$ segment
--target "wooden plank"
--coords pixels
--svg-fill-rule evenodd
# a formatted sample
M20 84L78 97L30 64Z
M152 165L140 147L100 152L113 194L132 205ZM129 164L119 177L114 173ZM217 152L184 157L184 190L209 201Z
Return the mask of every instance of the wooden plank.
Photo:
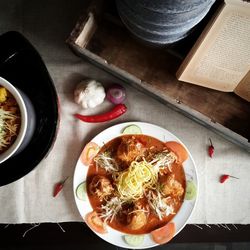
M100 23L97 22L97 27L91 38L87 44L82 46L73 42L78 38L71 36L69 44L79 55L91 61L118 77L130 83L135 87L160 100L186 115L219 133L228 139L242 146L250 152L250 131L249 127L250 121L250 103L242 99L233 93L226 93L178 81L175 74L182 60L177 53L168 53L175 51L167 49L148 47L132 37L124 27L119 23L114 14L112 22L109 18L102 18ZM184 41L181 46L185 46Z

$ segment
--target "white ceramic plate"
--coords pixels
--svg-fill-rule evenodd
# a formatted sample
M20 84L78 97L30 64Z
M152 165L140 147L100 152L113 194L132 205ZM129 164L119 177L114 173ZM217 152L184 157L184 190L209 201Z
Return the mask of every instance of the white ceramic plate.
M165 129L155 125L147 123L139 122L128 122L113 126L107 129L100 133L91 140L101 146L105 143L118 136L120 136L124 128L128 126L133 124L139 126L141 129L143 134L151 136L156 138L162 141L176 141L181 142L178 138L171 133ZM187 150L189 154L189 158L185 161L183 165L186 177L186 181L192 181L197 188L196 193L196 197L191 200L187 200L185 199L180 209L171 222L175 222L176 231L175 235L179 233L186 224L194 209L197 200L198 192L198 181L196 168L192 157L189 151ZM120 232L108 226L107 229L108 232L104 234L95 233L104 240L119 247L135 249L140 249L153 247L158 245L152 239L150 234L145 234L143 242L141 245L136 247L128 245L124 240L125 233ZM79 184L80 184L86 180L88 169L89 168L81 163L80 158L76 165L74 176L73 185L75 200L77 206L82 218L85 218L86 214L93 211L87 196L85 201L78 199L76 195L76 190Z

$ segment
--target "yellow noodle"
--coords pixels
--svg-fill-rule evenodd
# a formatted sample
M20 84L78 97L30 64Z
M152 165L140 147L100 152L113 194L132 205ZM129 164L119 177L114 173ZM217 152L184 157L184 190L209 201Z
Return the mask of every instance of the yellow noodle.
M149 163L144 160L140 162L134 161L131 163L129 168L118 176L117 181L117 189L120 195L121 200L122 199L129 200L135 200L141 198L146 190L150 188L154 188L158 178L158 173L154 171L153 166Z

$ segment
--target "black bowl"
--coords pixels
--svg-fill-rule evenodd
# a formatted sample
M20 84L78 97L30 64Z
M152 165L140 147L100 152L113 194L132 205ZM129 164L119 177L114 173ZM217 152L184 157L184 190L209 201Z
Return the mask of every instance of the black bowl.
M6 161L0 164L0 186L8 184L24 176L36 167L41 160L47 155L53 144L56 136L59 123L58 100L57 94L54 86L46 67L37 51L35 49L20 33L12 31L4 34L0 36L0 76L11 82L16 87L22 91L30 100L34 107L36 118L36 124L34 133L29 143L20 153L13 156Z
M154 1L150 0L135 0L137 1L131 0L125 0L140 8L144 8L154 12L163 13L184 13L194 11L194 10L204 8L204 6L209 4L212 0L187 0L189 1L183 0L158 0Z
M176 1L173 0L169 1L148 1L116 0L117 9L122 21L128 29L132 33L137 37L152 44L158 44L165 45L174 43L182 39L191 33L194 27L205 17L215 0L194 0L184 4L185 1L180 0ZM155 10L156 6L158 6L160 11Z

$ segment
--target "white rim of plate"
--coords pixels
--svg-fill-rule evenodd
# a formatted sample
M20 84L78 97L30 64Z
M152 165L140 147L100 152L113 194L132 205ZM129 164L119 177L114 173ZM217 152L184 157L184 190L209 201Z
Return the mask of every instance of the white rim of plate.
M176 229L175 236L184 228L192 214L196 206L199 193L199 187L198 176L196 166L192 156L187 148L180 139L166 129L154 124L142 122L133 121L131 122L119 123L108 128L104 130L95 136L91 141L96 143L99 145L103 145L103 142L107 142L114 138L122 135L122 130L126 127L130 125L136 125L140 127L142 131L142 134L148 135L156 138L162 141L168 141L173 140L179 142L184 146L188 153L189 157L184 163L183 166L186 178L186 181L192 180L196 186L196 195L194 199L190 200L184 200L183 204L178 212L171 221L173 221L176 225ZM94 231L90 228L94 233L104 240L116 246L125 248L136 249L144 249L154 247L159 245L152 240L150 234L145 234L144 241L142 245L138 246L131 246L126 243L123 238L126 234L122 232L116 230L108 226L108 233L104 234L100 234ZM83 165L80 160L80 155L75 168L73 180L73 190L76 204L84 222L84 218L87 213L93 211L93 210L88 200L88 197L86 197L86 201L82 201L77 198L76 194L76 190L79 185L86 180L88 170L88 166ZM149 133L153 130L155 132L160 130L160 134ZM187 215L185 212L186 210L190 212Z

